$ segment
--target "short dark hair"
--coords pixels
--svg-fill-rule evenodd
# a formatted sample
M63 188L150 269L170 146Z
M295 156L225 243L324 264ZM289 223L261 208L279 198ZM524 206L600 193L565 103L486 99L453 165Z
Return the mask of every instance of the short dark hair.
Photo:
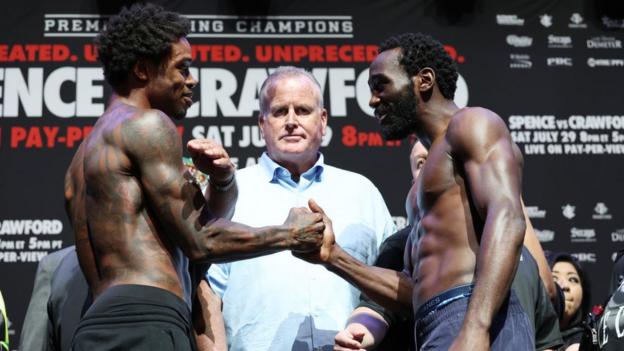
M380 53L384 51L396 48L401 48L400 63L409 76L416 75L422 68L429 67L435 71L437 84L440 91L445 98L449 99L453 99L455 93L458 74L456 65L441 43L429 36L421 33L405 33L388 38L381 43L379 49Z
M567 253L546 251L545 254L551 270L553 269L555 264L559 262L569 262L575 269L580 279L581 286L583 295L581 305L580 303L579 309L571 319L570 326L578 325L590 311L591 307L591 286L589 278L585 271L583 266L577 258Z
M133 67L140 58L147 58L159 63L170 53L172 43L187 35L190 30L189 21L178 14L173 12L165 11L162 7L152 4L142 4L138 3L122 9L119 14L111 17L104 28L95 39L98 52L99 59L103 65L105 79L118 93L120 87L126 80Z

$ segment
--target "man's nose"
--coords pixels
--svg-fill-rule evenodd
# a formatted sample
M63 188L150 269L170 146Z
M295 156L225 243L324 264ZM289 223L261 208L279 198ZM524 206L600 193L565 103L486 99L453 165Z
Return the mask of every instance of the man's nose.
M292 128L297 126L298 124L298 120L297 115L294 109L295 108L290 108L287 115L286 116L286 126Z
M195 87L198 83L198 81L193 75L189 73L188 77L187 78L186 85L191 89Z
M373 93L369 101L369 105L371 108L375 108L379 105L380 101L379 97L374 93Z

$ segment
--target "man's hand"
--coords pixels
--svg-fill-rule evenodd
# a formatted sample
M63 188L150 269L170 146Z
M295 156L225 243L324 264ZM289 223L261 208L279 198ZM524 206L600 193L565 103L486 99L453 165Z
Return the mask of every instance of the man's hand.
M311 212L306 208L292 208L284 224L287 227L291 228L291 242L289 248L295 252L308 252L316 250L321 246L323 239L323 232L325 228L322 215Z
M486 351L490 350L490 340L488 331L484 329L472 329L468 331L462 328L458 336L454 341L448 351L457 351L464 350L468 351L481 350Z
M213 182L225 184L229 182L234 175L235 169L234 164L232 163L228 154L222 146L214 141L209 139L193 139L187 143L187 150L189 151L195 166L198 170L208 175Z
M298 253L293 252L293 255L311 263L325 263L329 261L332 249L335 244L335 236L333 230L332 223L323 210L314 200L310 199L308 205L313 212L321 215L325 227L322 240L322 245L319 249L312 252L301 253L297 252Z
M362 346L362 342L368 330L362 325L358 323L349 323L345 329L341 331L335 336L335 340L334 351L346 351L350 350L365 351L365 350Z

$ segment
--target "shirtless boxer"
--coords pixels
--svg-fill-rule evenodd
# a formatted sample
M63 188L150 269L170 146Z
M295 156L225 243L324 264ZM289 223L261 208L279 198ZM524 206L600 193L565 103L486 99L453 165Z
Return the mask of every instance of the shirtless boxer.
M205 198L196 182L183 165L181 140L171 118L182 119L192 103L192 89L198 82L190 75L191 47L186 39L189 29L188 20L154 5L137 4L111 18L97 39L99 57L104 67L104 75L118 97L97 121L90 134L79 148L67 171L65 188L66 206L75 233L78 258L95 300L77 328L72 344L74 350L130 349L135 350L186 350L195 348L190 316L191 287L188 262L216 262L253 257L282 250L309 251L319 247L324 227L321 216L302 208L292 209L283 225L254 228L228 221L237 197L233 166L225 150L209 140L193 140L187 146L197 168L211 177Z
M420 350L534 350L533 332L527 317L510 287L517 265L526 226L521 203L521 157L516 151L504 121L493 112L483 108L458 108L453 99L458 75L451 59L439 42L423 34L404 34L382 42L380 53L370 66L369 84L372 94L370 102L386 140L401 139L414 131L429 153L418 183L416 225L409 237L405 253L405 268L403 273L363 265L352 259L333 243L330 222L326 217L327 228L323 247L314 255L298 255L305 259L322 263L330 270L355 284L371 298L386 306L408 313L413 305L416 322L415 337Z

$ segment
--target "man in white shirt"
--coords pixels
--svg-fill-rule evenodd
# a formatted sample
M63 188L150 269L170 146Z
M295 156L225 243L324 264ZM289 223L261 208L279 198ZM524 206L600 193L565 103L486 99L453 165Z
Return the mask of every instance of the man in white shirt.
M233 220L250 225L263 225L284 219L292 206L306 205L309 198L314 199L332 219L337 241L354 257L367 264L374 263L380 243L396 229L383 199L377 188L366 178L361 175L325 164L319 149L327 124L327 112L323 107L321 87L310 73L296 67L280 67L266 79L260 91L260 112L259 123L267 148L257 165L237 171L239 194ZM294 257L288 251L263 257L212 266L208 274L209 280L216 293L222 297L224 317L229 349L233 351L290 350L332 350L334 335L343 328L351 312L358 302L359 292L348 283L321 267L307 263Z

